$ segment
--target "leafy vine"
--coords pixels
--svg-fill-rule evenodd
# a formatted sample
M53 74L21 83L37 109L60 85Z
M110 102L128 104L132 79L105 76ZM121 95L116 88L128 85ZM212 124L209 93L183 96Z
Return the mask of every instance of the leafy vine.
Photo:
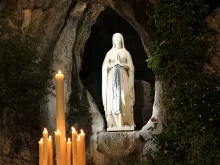
M168 110L168 122L167 126L162 134L155 137L159 150L153 157L150 153L146 154L148 164L169 165L206 165L210 164L214 165L220 163L220 150L218 149L220 145L220 132L219 128L220 118L220 94L219 90L220 84L220 78L216 75L211 75L205 72L204 67L207 49L209 45L207 38L208 31L204 19L208 12L208 7L200 0L161 0L155 8L155 13L154 18L156 27L158 32L152 44L153 49L152 56L148 60L148 64L155 72L158 80L163 82L163 86L165 94L163 99L165 105Z

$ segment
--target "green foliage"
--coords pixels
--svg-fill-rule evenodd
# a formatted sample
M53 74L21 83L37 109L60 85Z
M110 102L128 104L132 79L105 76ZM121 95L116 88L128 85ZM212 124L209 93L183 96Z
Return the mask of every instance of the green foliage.
M4 157L16 157L24 162L30 164L37 160L37 142L40 137L40 125L39 121L41 112L41 106L47 101L44 97L48 93L47 86L48 79L50 74L48 64L42 57L37 54L36 47L36 39L24 35L20 32L15 32L16 30L9 27L1 27L0 32L0 65L0 116L1 136L6 142L11 141L10 148L5 148L3 144L2 149ZM22 158L27 154L32 156L27 161L27 157Z
M220 121L220 94L219 90L220 84L220 80L218 76L214 75L209 75L203 70L206 56L206 49L208 45L206 37L207 31L204 20L207 13L207 7L202 1L194 0L161 0L156 6L154 18L158 33L156 39L152 44L153 50L152 57L148 59L149 65L155 72L158 79L163 82L164 94L164 103L168 111L168 117L167 126L163 134L155 137L158 146L160 150L154 154L154 158L150 157L150 153L146 154L149 164L166 165L216 165L220 163L220 131L219 127ZM166 143L168 146L164 147Z
M187 69L194 73L194 69L199 70L201 69L203 65L202 61L204 56L204 41L205 25L203 21L207 10L206 6L199 3L198 4L194 1L186 1L182 0L174 1L162 0L157 6L155 12L154 18L155 22L158 32L157 36L157 40L153 42L153 53L152 57L148 60L150 64L148 65L155 71L158 76L170 77L170 74L177 76L183 75L187 77L190 72L186 74L180 74L185 71ZM167 71L173 71L168 73ZM190 69L187 68L190 67Z

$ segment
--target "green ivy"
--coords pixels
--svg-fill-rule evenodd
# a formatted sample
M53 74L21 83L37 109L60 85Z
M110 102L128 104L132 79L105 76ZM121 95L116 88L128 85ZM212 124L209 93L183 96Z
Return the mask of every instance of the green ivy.
M41 134L40 125L40 116L42 111L42 107L40 107L46 103L45 95L46 96L48 92L47 87L48 78L50 78L49 66L47 60L37 54L36 46L37 42L36 39L24 35L16 29L12 29L3 22L0 31L0 105L0 112L1 142L4 141L6 145L3 142L1 146L1 155L0 164L13 164L15 160L18 162L25 164L34 164L38 162L37 154L38 146L37 142L39 139ZM13 162L8 162L5 160L12 160ZM27 154L32 157L25 156ZM9 141L11 143L7 145Z
M216 75L210 75L204 71L204 65L206 57L206 51L209 46L207 39L207 28L204 19L208 12L208 7L200 0L161 0L155 8L155 13L154 18L156 27L158 32L156 36L156 40L152 43L153 50L152 55L148 60L148 64L154 71L158 80L163 82L164 94L164 104L167 109L167 124L162 135L155 136L159 150L152 158L151 153L146 153L149 165L218 165L220 162L220 131L219 127L220 121L220 78Z

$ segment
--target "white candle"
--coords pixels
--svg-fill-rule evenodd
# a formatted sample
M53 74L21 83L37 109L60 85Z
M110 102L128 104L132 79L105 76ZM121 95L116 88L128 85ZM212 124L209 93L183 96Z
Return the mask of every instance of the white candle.
M49 136L48 141L48 165L53 165L53 151L52 140L51 136Z
M43 165L43 138L41 138L39 142L39 165Z
M43 165L47 165L48 161L48 132L46 128L44 128L43 135Z
M64 102L64 76L61 72L60 69L57 75L56 73L56 128L60 130L60 134L61 152L61 157L63 160L62 165L65 165L66 163L66 132L65 119Z
M82 165L82 153L81 155L82 151L81 140L79 134L77 137L77 165Z
M70 128L72 129L72 165L77 165L77 133L74 127Z
M68 138L67 145L67 152L66 156L67 160L66 161L66 165L71 165L71 143L70 138Z
M60 136L60 132L58 129L55 133L55 137L56 149L56 165L64 165L60 163L62 163L61 158L62 158L61 155L61 147Z
M82 154L81 152L82 158L81 157L82 160L82 165L86 165L86 158L85 145L85 134L81 128L81 133L79 134L81 143L81 145L82 151L81 149Z

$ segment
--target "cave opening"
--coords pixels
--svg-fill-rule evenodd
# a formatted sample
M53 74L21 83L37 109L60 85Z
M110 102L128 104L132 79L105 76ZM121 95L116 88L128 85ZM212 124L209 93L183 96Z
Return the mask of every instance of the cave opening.
M106 8L98 17L95 24L91 27L91 34L89 38L86 43L85 47L82 61L82 65L80 73L80 77L84 85L90 93L103 117L105 116L104 110L102 102L102 90L101 92L102 84L102 65L107 52L112 48L112 37L114 33L120 33L124 36L125 47L130 53L132 58L135 70L135 91L138 82L148 82L151 88L150 97L153 99L151 100L153 103L155 77L153 71L148 67L146 62L147 56L142 44L140 37L133 27L123 18L110 8ZM143 123L143 113L135 109L140 109L141 104L138 104L138 100L137 95L139 94L135 92L135 97L134 118L136 126L136 129L140 129L147 123ZM151 106L148 111L151 111L147 116L150 117L152 112Z

